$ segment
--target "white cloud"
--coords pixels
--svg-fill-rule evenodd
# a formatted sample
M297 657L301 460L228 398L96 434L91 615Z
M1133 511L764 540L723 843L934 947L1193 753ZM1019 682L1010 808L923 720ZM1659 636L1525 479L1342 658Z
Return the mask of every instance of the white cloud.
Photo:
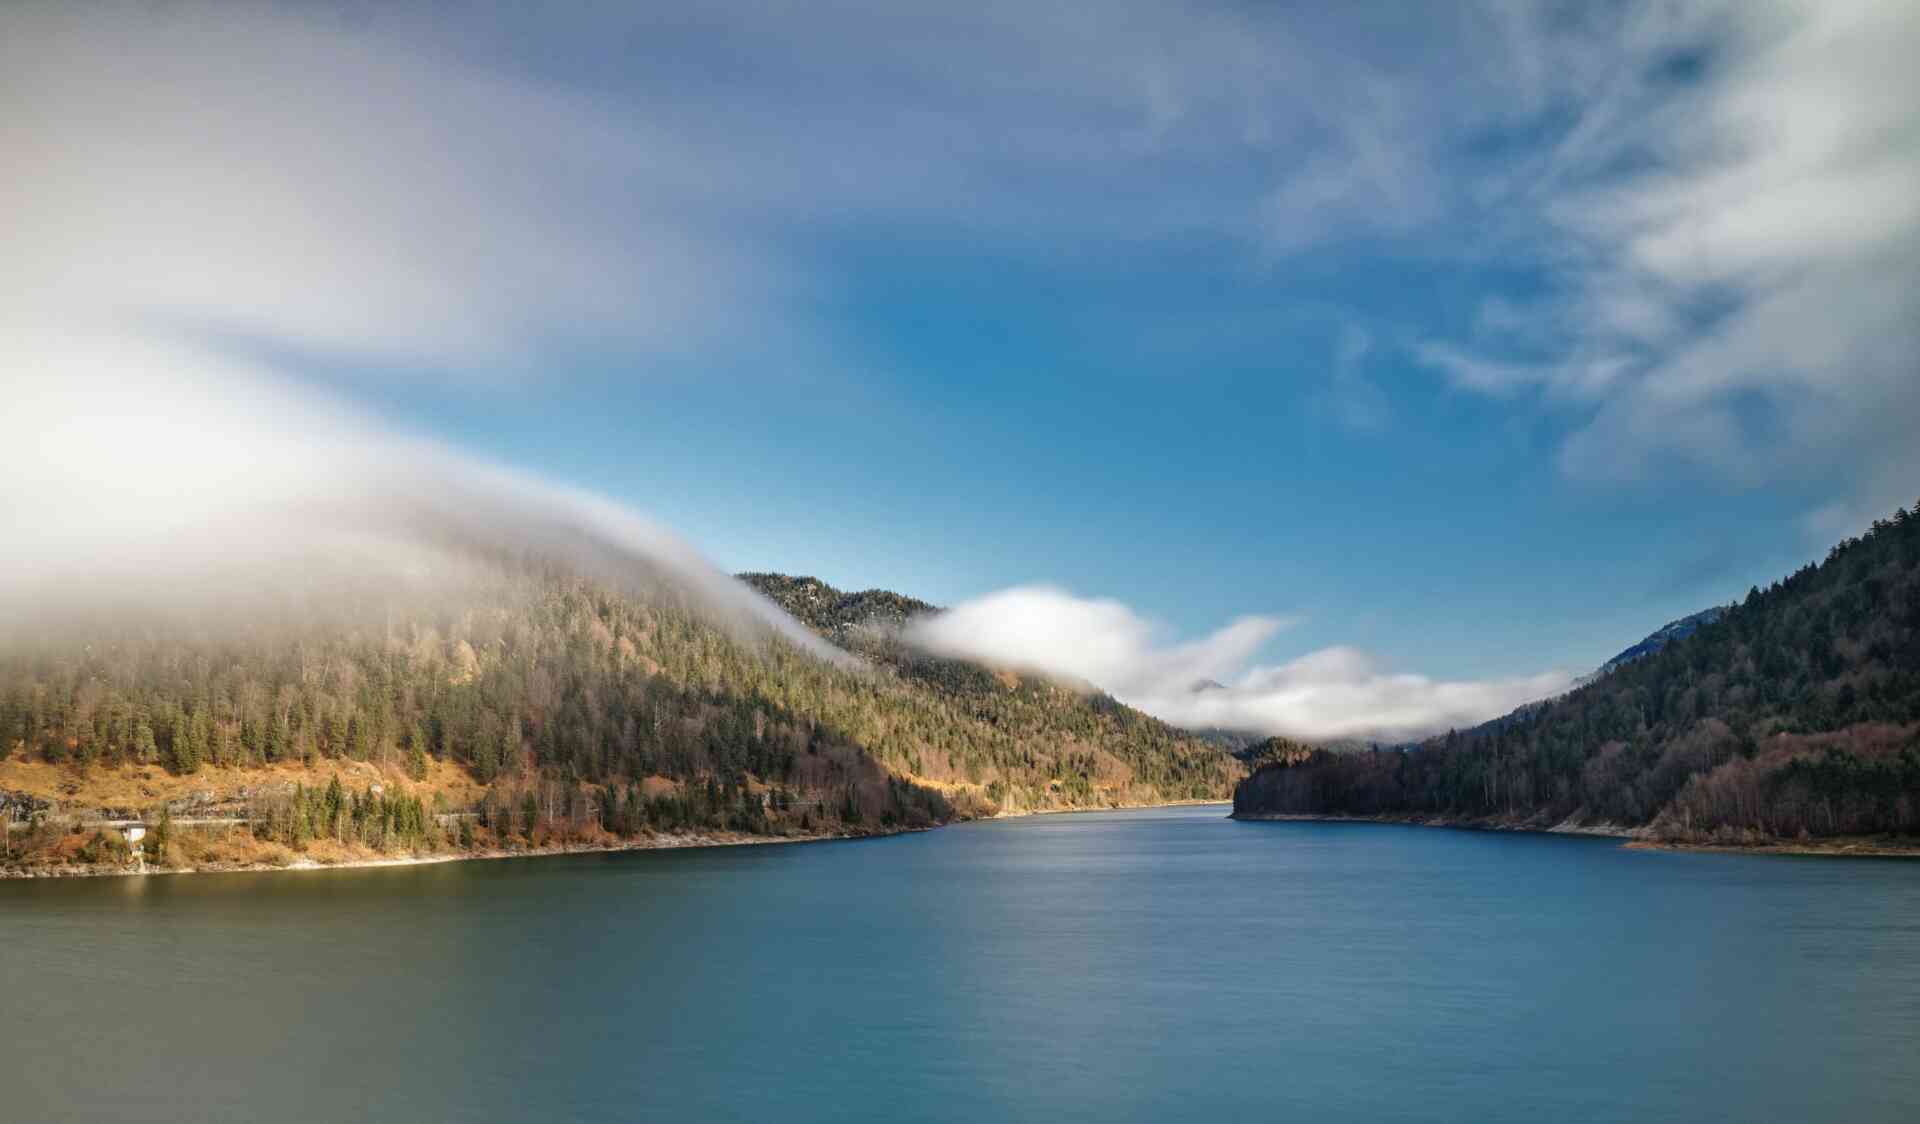
M1194 642L1165 642L1157 628L1126 605L1114 600L1081 598L1052 587L1017 587L971 600L912 625L908 638L934 652L1084 681L1169 722L1195 728L1216 727L1317 740L1346 738L1403 739L1474 724L1567 688L1572 678L1558 671L1522 678L1475 681L1443 681L1385 670L1368 654L1346 646L1323 649L1277 666L1252 664L1256 652L1289 623L1285 617L1248 616Z
M1404 739L1475 724L1509 712L1519 705L1567 690L1572 677L1555 670L1532 676L1485 680L1436 680L1417 674L1390 672L1364 651L1337 646L1311 653L1282 665L1252 667L1217 698L1213 692L1195 697L1186 709L1184 722L1285 733L1311 739L1345 738Z
M930 649L1001 665L1082 679L1121 696L1157 691L1176 683L1184 687L1233 673L1289 621L1282 617L1246 616L1201 640L1183 644L1159 645L1155 626L1116 600L1079 598L1055 587L1031 586L1008 589L957 605L914 626L911 638Z
M539 480L382 427L342 404L265 372L193 350L110 336L37 334L11 324L0 340L0 364L15 437L0 455L0 503L11 529L0 567L0 636L49 614L117 604L200 611L202 621L228 619L252 597L310 593L337 576L361 583L426 581L431 589L455 586L478 568L531 553L561 561L617 586L663 580L699 600L715 621L762 635L769 627L824 658L842 658L765 599L713 568L692 545L644 516L592 495Z
M398 10L17 5L0 12L0 135L13 159L0 186L0 282L49 309L142 332L223 336L468 379L560 377L545 359L565 344L611 344L643 371L653 357L710 356L749 345L786 363L832 350L812 310L836 285L835 262L807 251L820 234L925 228L930 223L1026 251L1223 234L1269 254L1358 235L1403 233L1448 207L1452 192L1433 172L1431 101L1396 77L1404 69L1447 83L1468 72L1457 43L1414 52L1420 32L1353 16L1308 21L1141 1L1108 19L1008 5L1004 11L912 5L715 6L676 20L618 6L551 21L502 8L470 21L429 24ZM540 67L551 56L578 63L560 76Z
M20 8L6 13L0 55L9 173L0 184L1 282L49 312L150 335L241 333L284 345L460 371L470 379L529 360L536 344L553 338L619 342L644 355L718 338L743 307L767 317L788 280L773 257L742 251L697 212L710 155L581 100L327 22L262 10L165 8Z
M1373 435L1387 429L1393 417L1388 395L1365 373L1365 365L1375 351L1372 335L1358 324L1348 323L1343 325L1335 343L1333 369L1327 396L1334 418L1351 432Z
M1547 69L1565 77L1550 99L1574 117L1545 160L1504 202L1537 226L1531 253L1553 280L1553 297L1533 307L1486 306L1471 340L1429 340L1417 354L1464 389L1506 397L1535 387L1576 420L1559 462L1573 477L1601 479L1663 478L1664 465L1692 465L1744 486L1812 478L1842 491L1841 503L1881 508L1901 500L1920 470L1920 447L1910 437L1920 418L1920 76L1910 61L1920 45L1920 7L1857 0L1640 8L1615 28L1520 21L1530 54L1565 60Z
M1430 341L1417 347L1416 354L1422 363L1446 372L1454 386L1504 398L1526 389L1543 388L1563 398L1592 401L1604 395L1631 367L1634 361L1622 355L1583 356L1550 363L1527 363L1500 361L1474 355L1442 342Z

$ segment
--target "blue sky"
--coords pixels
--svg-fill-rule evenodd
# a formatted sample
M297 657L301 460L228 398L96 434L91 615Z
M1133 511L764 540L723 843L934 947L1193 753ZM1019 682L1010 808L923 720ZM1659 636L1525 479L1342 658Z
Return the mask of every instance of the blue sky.
M1782 575L1920 488L1920 87L1907 60L1920 40L1914 7L1864 4L1537 5L1506 2L1439 7L1126 3L1106 7L782 4L483 9L440 23L367 7L13 11L3 49L33 165L7 233L50 309L243 359L457 449L622 501L677 529L723 567L809 572L846 587L885 586L953 606L1032 586L1062 598L1057 648L985 623L955 650L1079 674L1150 705L1190 645L1270 728L1291 728L1297 692L1331 674L1347 709L1308 732L1376 729L1346 715L1454 684L1465 708L1408 706L1409 726L1472 717L1591 667L1663 622ZM1267 623L1238 640L1216 632L1249 615ZM1118 605L1125 627L1103 633L1094 617ZM1090 663L1078 653L1103 642L1126 650Z
M1660 480L1624 485L1570 481L1554 465L1565 424L1534 406L1492 402L1453 389L1404 356L1370 354L1360 366L1380 394L1362 424L1343 417L1336 377L1345 329L1334 313L1302 313L1294 324L1258 324L1258 344L1198 340L1163 349L1114 337L1183 332L1191 317L1261 318L1260 305L1311 304L1322 289L1274 277L1241 277L1227 293L1186 273L1117 282L957 258L875 266L838 323L865 351L861 369L767 379L757 370L725 369L637 383L615 362L560 385L524 384L450 397L432 385L389 386L378 400L398 418L499 458L627 500L684 532L726 568L812 572L851 589L884 585L948 604L1003 587L1042 581L1128 602L1185 635L1206 632L1245 612L1299 616L1276 648L1355 643L1390 655L1397 665L1485 676L1594 665L1665 619L1737 595L1822 551L1795 523L1820 495Z

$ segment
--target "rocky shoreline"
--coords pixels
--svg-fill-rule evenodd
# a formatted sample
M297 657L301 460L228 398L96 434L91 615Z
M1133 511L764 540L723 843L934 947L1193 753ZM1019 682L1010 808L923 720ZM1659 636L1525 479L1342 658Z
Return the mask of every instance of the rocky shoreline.
M1229 798L1213 799L1186 799L1145 803L1126 803L1103 806L1044 808L999 811L986 818L995 819L1022 818L1032 816L1064 815L1143 810L1161 808L1205 806L1213 805L1230 807L1232 802Z
M668 849L806 843L892 836L935 828L899 828L851 833L817 833L782 836L764 836L722 831L673 834L663 833L612 843L589 843L370 857L330 862L299 854L290 862L208 862L191 866L139 868L131 865L66 863L0 867L0 879L26 880L31 879L324 870L423 865L451 862ZM1088 808L1054 808L1001 812L990 818L1018 818L1030 816L1135 810L1159 807L1230 805L1227 800L1181 800L1157 803Z
M379 856L325 863L303 855L287 863L247 862L213 862L192 866L139 868L115 864L57 864L0 868L0 879L32 879L293 871L309 871L426 865L452 862L543 857L563 855L713 847L805 843L876 837L922 829L860 833L826 833L786 836L766 836L727 832L704 832L657 835L614 843L568 844L542 847L506 848L407 855Z
M1391 824L1483 831L1595 836L1637 840L1645 829L1602 823L1587 823L1570 819L1554 823L1531 819L1452 817L1411 814L1374 816L1310 813L1254 813L1235 811L1229 818L1245 821L1280 821Z
M1570 819L1550 824L1537 819L1517 819L1404 815L1365 816L1299 813L1252 813L1235 811L1229 818L1245 821L1287 821L1402 825L1477 831L1589 836L1619 839L1627 849L1650 851L1848 857L1920 857L1920 841L1846 836L1826 838L1792 839L1763 838L1744 842L1670 840L1657 838L1649 828L1586 822Z

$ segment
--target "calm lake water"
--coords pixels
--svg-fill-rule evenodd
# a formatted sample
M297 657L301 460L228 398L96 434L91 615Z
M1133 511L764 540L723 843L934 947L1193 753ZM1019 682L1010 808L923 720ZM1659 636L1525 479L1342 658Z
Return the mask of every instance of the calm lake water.
M12 1119L935 1120L1920 1120L1920 862L1633 853L1609 841L1364 825L1231 823L1218 807L1005 820L877 841L553 858L352 871L0 883L0 1114Z

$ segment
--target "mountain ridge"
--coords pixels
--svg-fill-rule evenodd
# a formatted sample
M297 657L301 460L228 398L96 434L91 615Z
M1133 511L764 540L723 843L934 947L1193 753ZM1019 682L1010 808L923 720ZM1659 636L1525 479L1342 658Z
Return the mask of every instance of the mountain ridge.
M1726 606L1712 606L1667 623L1638 642L1619 652L1587 677L1588 681L1611 672L1622 666L1660 651L1670 644L1691 635L1702 626L1716 623L1726 611Z
M1099 694L917 653L897 641L897 625L928 605L878 590L843 598L817 579L793 580L790 591L818 599L798 644L777 621L714 620L703 602L658 573L621 585L548 560L492 558L461 570L466 584L430 593L386 584L247 597L239 614L222 597L150 614L115 605L20 623L0 641L0 868L72 869L131 860L114 821L175 815L247 825L226 854L181 831L154 863L338 861L388 854L433 854L622 845L695 832L778 837L902 830L995 813L1226 798L1244 768L1220 751Z
M1780 838L1920 832L1920 519L1903 507L1859 537L1841 541L1824 558L1725 609L1680 619L1624 652L1595 680L1488 724L1407 747L1344 755L1316 752L1300 759L1264 765L1236 789L1235 815L1351 815L1516 826L1606 823L1674 842L1739 844Z
M1010 706L1028 728L1052 732L1041 737L1068 737L1087 748L1079 753L1083 760L1113 759L1095 767L1112 776L1142 768L1190 779L1173 782L1182 800L1213 796L1213 788L1193 785L1191 777L1223 770L1237 778L1244 768L1225 746L1167 723L1119 702L1096 686L927 653L906 642L901 631L915 617L940 611L936 605L886 590L841 591L818 578L752 571L737 576L823 637L884 671L936 693L959 713ZM1231 793L1230 782L1217 791L1223 797Z

